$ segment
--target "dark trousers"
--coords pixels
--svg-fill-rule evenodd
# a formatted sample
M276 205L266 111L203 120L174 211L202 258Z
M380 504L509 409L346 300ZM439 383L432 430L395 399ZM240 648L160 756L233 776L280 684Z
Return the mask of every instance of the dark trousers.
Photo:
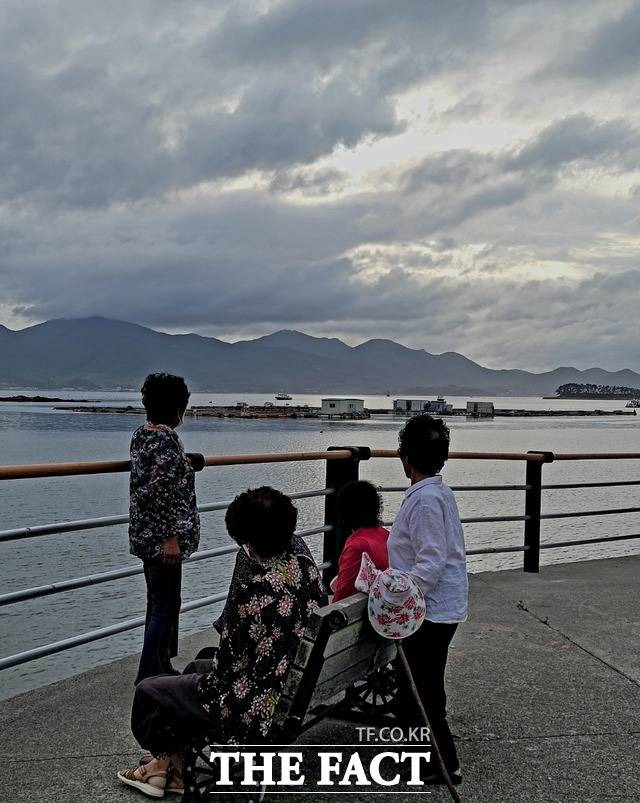
M159 757L182 751L187 743L200 734L215 739L218 731L215 720L211 718L200 704L198 694L198 684L201 674L163 675L144 679L136 687L132 709L131 720L132 733L142 747L150 751L154 756Z
M446 713L445 671L449 647L457 628L457 624L436 623L425 620L415 634L403 640L402 645L413 676L414 681L431 726L432 732L443 757L444 763L449 773L459 768L459 762L455 746L447 720ZM419 726L423 725L404 673L398 661L397 667L399 682L398 698L399 704L397 716L404 727ZM431 764L435 768L435 760Z
M182 564L170 566L159 560L144 560L144 571L147 587L147 607L143 646L141 655L136 684L145 678L174 672L170 659L177 654L181 590Z

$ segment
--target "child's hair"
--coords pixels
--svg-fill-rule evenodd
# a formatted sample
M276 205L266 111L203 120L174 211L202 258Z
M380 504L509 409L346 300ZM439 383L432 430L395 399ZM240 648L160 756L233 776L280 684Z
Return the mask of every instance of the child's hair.
M151 423L160 424L172 424L178 411L186 410L190 395L189 391L184 379L181 377L165 373L155 373L147 376L141 389L142 397L142 402L147 414L147 418Z
M428 476L435 476L443 467L449 455L450 434L449 429L441 419L436 419L427 414L418 414L409 419L399 433L399 454L407 459L408 463L417 471Z
M269 486L263 486L256 489L250 489L238 495L227 509L225 520L227 530L232 539L240 545L250 544L261 558L268 558L279 554L290 548L297 521L297 510L289 497L281 492Z
M340 491L337 498L337 504L340 520L345 527L353 531L363 527L375 527L380 526L383 506L381 497L374 485L364 480L358 480L346 484Z

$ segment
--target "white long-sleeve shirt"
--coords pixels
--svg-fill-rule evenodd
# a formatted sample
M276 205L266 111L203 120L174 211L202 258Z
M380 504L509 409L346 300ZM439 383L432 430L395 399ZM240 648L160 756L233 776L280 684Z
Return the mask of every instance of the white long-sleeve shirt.
M422 480L411 486L406 492L404 500L392 527L388 541L389 562L391 567L410 573L414 577L425 595L426 605L426 617L430 622L453 623L465 621L467 617L468 599L468 582L463 529L453 491L443 482L441 475Z

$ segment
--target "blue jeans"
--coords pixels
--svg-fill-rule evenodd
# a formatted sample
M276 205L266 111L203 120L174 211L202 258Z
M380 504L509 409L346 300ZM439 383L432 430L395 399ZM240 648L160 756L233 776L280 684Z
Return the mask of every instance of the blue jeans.
M182 564L171 566L165 564L160 560L144 560L144 571L147 587L147 607L143 646L136 680L136 684L145 678L163 674L172 674L171 658L177 654L181 590Z

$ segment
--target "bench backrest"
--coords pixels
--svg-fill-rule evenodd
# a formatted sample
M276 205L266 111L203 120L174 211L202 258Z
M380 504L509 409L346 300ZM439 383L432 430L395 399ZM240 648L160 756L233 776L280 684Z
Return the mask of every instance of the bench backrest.
M274 724L287 741L292 740L301 729L308 711L321 704L327 702L359 680L364 679L372 670L393 660L396 654L396 646L394 642L378 637L369 625L367 614L367 595L358 593L346 599L323 607L314 612L299 645L294 663L289 672L274 718Z

